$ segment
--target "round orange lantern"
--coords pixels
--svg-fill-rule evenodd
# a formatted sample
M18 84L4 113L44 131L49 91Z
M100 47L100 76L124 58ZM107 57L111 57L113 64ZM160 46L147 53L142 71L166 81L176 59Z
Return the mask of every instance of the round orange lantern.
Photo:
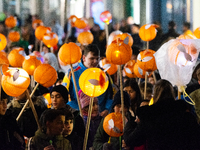
M121 38L119 39L123 40L127 37L129 37L129 42L128 43L131 47L133 44L133 40L132 36L128 33L122 33L124 34L119 34L114 37L114 41L115 40L118 38Z
M138 54L137 59L137 63L140 68L145 71L151 72L157 69L156 63L154 55L155 51L154 51L150 49L147 49L142 51Z
M14 67L22 67L22 64L24 60L25 59L23 55L19 54L20 51L25 50L22 48L17 48L15 49L14 49L9 53L8 58L10 65Z
M130 46L128 44L129 39L128 37L124 40L118 39L113 41L107 48L106 53L106 57L108 61L112 63L117 65L121 65L127 63L131 58L132 54L132 50Z
M100 60L99 64L101 68L105 69L103 70L108 70L106 72L110 75L112 75L116 73L118 69L117 66L117 65L110 63L109 62L105 57L104 59Z
M1 51L0 52L0 65L2 65L2 71L3 73L7 71L9 66L9 62L6 56L6 53Z
M34 77L35 81L42 85L42 86L47 87L47 88L51 86L56 82L57 78L57 73L56 71L51 65L47 64L42 64L40 65L35 69L34 73Z
M9 17L7 17L5 21L5 25L9 28L12 28L16 26L17 24L17 19L15 17L11 16Z
M108 80L106 74L101 69L97 68L88 68L82 73L79 79L79 85L81 90L87 95L91 97L95 97L99 96L105 92L108 87Z
M130 61L126 63L124 67L124 71L127 77L128 76L130 78L136 78L137 77L134 72L134 66L136 62L134 61L136 60L130 60Z
M27 56L23 62L22 67L29 75L33 75L34 71L41 63L42 62L35 57L37 56Z
M78 18L74 15L71 15L69 18L69 20L71 24L72 27L75 27L75 22Z
M20 39L20 33L17 31L10 31L8 35L8 39L13 42L18 42Z
M140 38L144 41L150 41L154 39L156 37L157 31L156 29L157 25L153 24L146 24L144 25L140 28L139 33Z
M50 48L51 47L53 47L57 45L58 41L58 37L56 33L52 32L50 33L45 33L43 37L43 41L46 46Z
M2 34L0 32L0 50L2 50L6 47L7 43L6 37Z
M66 43L62 45L58 53L58 56L61 62L65 64L63 65L73 64L77 62L81 59L82 55L82 52L79 46L78 47L75 43L69 42L71 43L67 44Z
M32 24L32 28L35 29L39 26L43 26L43 24L42 20L38 19L37 19L33 21Z
M110 45L117 35L122 34L123 34L123 32L119 30L115 31L113 31L109 36L108 40L108 44L106 45Z
M2 87L6 94L8 94L10 96L16 97L20 95L25 92L25 91L28 87L30 83L30 79L28 74L25 70L18 68L9 68L2 77Z
M139 78L145 78L146 71L142 70L138 65L136 62L133 69L134 70L134 74Z
M78 42L82 44L83 45L87 45L92 43L94 39L93 34L89 31L83 31L85 32L81 32L78 36L77 38Z
M49 33L51 32L51 28L43 26L38 26L35 31L35 35L37 39L42 40L44 35L44 34Z
M194 34L199 40L200 38L200 27L199 27L195 29Z
M86 27L87 25L87 21L85 19L81 18L82 19L79 18L78 17L74 23L74 26L80 29L82 29Z
M112 15L108 10L103 12L100 14L100 17L101 21L102 21L107 24L109 24L112 20Z
M121 113L117 113L113 112L106 116L103 122L103 128L106 133L111 137L119 137L123 135L123 126L122 119L122 115Z

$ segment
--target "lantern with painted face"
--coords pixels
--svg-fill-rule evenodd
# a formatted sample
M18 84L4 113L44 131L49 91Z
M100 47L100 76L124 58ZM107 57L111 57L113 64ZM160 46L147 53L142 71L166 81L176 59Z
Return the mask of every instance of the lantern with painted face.
M144 41L149 41L153 40L156 36L157 32L156 27L159 27L157 25L153 24L146 24L144 25L140 28L139 33L140 38Z
M74 15L71 15L69 18L69 20L71 24L72 27L75 27L75 22L78 18Z
M9 66L9 62L6 56L6 53L1 51L0 52L0 64L2 67L2 71L3 73L7 71Z
M123 32L119 30L115 30L117 31L113 31L109 36L107 45L110 45L117 35L122 34L123 34Z
M51 32L51 28L49 27L42 26L38 26L35 31L35 35L37 39L42 40L44 35L44 34L49 33Z
M77 18L74 23L74 26L80 29L82 29L86 27L87 25L87 21L83 18Z
M6 37L2 34L0 32L0 51L4 49L6 47L7 43Z
M32 28L35 29L39 26L43 26L44 25L42 21L43 20L37 19L33 21L32 24Z
M93 34L89 31L84 31L80 33L77 38L78 42L82 44L83 45L87 45L92 43L94 39Z
M20 39L20 33L17 31L10 31L8 35L8 39L13 42L18 42Z
M107 24L111 23L112 21L112 15L108 10L103 12L100 14L100 17L101 21L102 21Z
M118 69L117 66L117 65L111 63L105 58L101 60L100 60L99 64L101 68L105 69L103 70L108 70L106 72L110 75L112 75L116 73Z
M130 60L130 61L126 63L124 67L124 71L127 77L128 76L130 78L136 78L137 77L134 72L134 66L136 62L134 61L136 60Z
M58 41L58 37L56 33L52 32L50 33L45 33L43 37L43 41L46 46L50 48L51 47L53 47L57 45Z
M5 25L9 28L12 28L16 26L17 24L17 19L15 17L11 16L10 16L8 17L7 17L5 21Z
M133 44L133 40L132 36L128 33L122 33L124 34L119 34L114 37L114 41L115 40L118 38L121 38L119 39L123 40L127 37L129 37L129 42L128 43L131 47Z
M9 53L8 58L9 62L12 67L22 67L22 64L25 58L23 58L25 57L18 52L25 50L22 48L16 48L14 49Z

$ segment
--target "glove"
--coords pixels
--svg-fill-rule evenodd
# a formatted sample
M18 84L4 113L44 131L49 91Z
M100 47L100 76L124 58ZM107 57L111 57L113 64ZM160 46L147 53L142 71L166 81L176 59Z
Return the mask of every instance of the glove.
M113 144L107 142L103 144L103 150L113 150L112 145Z

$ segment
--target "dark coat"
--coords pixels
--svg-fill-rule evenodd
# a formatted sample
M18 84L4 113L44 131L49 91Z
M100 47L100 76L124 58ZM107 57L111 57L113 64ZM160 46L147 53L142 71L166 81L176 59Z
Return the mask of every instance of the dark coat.
M65 137L65 138L69 140L71 144L72 150L82 150L83 148L83 141L84 139L82 137L78 136L76 132L72 132L69 136Z
M186 111L187 108L185 102L181 100L177 101L173 99L168 99L159 101L151 106L147 106L141 107L139 112L140 116L140 122L134 130L131 125L129 121L125 126L124 137L125 143L129 146L133 147L142 145L142 144L146 143L147 149L154 150L194 150L200 149L200 128L197 122L192 114Z

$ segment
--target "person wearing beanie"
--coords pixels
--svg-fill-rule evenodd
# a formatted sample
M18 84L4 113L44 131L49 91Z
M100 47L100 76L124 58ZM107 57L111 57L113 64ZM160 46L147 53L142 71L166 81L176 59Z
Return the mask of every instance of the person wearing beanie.
M66 104L68 101L68 90L62 85L56 85L58 86L54 86L50 92L52 105L52 109L67 109L71 111L73 113L74 117L73 122L74 120L74 127L73 132L76 132L80 137L84 138L85 131L85 127L82 117L80 115L79 111L70 107L70 106Z
M92 110L90 125L88 138L87 145L87 150L88 150L92 148L93 140L94 142L94 137L96 133L98 127L102 119L102 116L98 115L100 114L99 111L98 99L95 96L94 98ZM88 95L84 94L82 90L79 90L79 96L82 110L81 110L83 114L83 119L86 126L88 115L88 113L90 101L90 97Z
M93 148L96 150L115 150L122 149L122 147L123 145L123 148L127 148L125 144L122 145L123 139L123 137L111 137L110 140L112 142L108 143L109 139L109 135L105 132L103 128L103 124L104 118L103 118L100 123L95 136L93 144ZM126 122L131 120L135 120L135 118L131 116L131 113L129 112L130 102L130 98L128 93L124 91L123 90L124 102L124 107ZM111 112L120 113L122 113L121 100L121 92L119 91L115 94L114 99L111 108ZM134 126L133 127L134 129Z

